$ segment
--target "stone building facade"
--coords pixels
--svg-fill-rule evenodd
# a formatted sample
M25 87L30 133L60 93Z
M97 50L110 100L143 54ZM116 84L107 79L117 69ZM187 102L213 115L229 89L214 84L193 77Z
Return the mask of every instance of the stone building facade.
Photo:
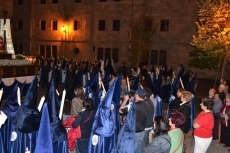
M13 5L13 0L6 0L8 1L4 0L0 0L0 18L3 19L4 17L3 11L5 11L6 9L7 13L7 18L11 18L13 15L13 7L12 3Z
M115 60L117 66L121 66L124 61L128 66L129 52L129 45L130 19L139 15L143 9L143 5L147 6L152 20L152 24L157 26L156 34L157 38L148 52L150 58L146 62L150 67L153 65L163 65L172 66L175 70L178 65L182 64L186 65L188 58L188 53L194 49L189 45L192 40L192 35L196 33L196 28L194 23L197 18L197 6L194 1L188 0L183 1L179 0L170 1L166 0L81 0L13 0L12 35L14 45L16 53L22 53L26 55L41 55L45 57L49 57L53 55L55 57L60 57L64 56L68 58L95 60L111 58Z

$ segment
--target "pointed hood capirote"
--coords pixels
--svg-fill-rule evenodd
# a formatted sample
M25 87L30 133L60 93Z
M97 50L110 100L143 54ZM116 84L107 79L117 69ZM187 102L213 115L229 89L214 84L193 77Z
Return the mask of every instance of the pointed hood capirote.
M12 117L16 115L20 107L18 103L17 97L17 93L18 85L16 82L12 87L12 89L8 97L7 98L5 103L0 109L6 116L12 116Z
M62 142L66 140L67 136L66 130L65 129L58 115L59 115L59 109L58 104L59 102L56 95L55 81L54 78L52 78L50 83L50 87L47 96L47 100L49 113L50 117L51 127L51 131L52 135L53 143L58 142Z
M47 103L45 103L42 110L42 115L40 125L38 132L37 140L36 141L36 145L34 153L53 153L53 145L51 131L50 123L49 114L47 106Z
M34 77L34 79L30 85L30 86L23 103L22 104L22 105L15 116L12 121L16 128L20 131L26 133L31 133L37 131L39 128L41 117L41 113L38 111L37 106L37 77Z

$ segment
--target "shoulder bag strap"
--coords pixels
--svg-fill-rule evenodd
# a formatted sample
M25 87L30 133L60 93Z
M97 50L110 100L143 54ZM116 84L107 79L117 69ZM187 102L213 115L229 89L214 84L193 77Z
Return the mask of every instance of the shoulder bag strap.
M184 139L184 136L180 143L178 147L172 152L175 153L176 153L177 149L178 150L182 143Z
M86 120L82 123L80 124L83 124L87 122L90 118L92 114L93 110L92 110L89 117L86 119L88 120Z
M179 110L183 108L183 107L187 105L188 107L192 107L188 104L185 104L181 106L177 111L179 112Z

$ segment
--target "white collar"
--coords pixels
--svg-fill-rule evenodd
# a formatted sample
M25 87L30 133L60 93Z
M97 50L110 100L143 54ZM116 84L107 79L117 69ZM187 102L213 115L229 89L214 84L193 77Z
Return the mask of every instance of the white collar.
M183 102L180 104L180 106L186 103L187 101Z
M81 111L82 112L86 110L84 107Z

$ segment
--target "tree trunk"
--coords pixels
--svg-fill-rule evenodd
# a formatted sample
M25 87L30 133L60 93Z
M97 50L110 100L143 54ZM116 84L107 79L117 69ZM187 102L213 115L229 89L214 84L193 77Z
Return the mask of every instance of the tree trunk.
M227 64L228 58L228 56L225 56L224 59L222 66L221 73L221 78L224 78L225 70Z
M221 59L220 57L216 71L215 81L214 86L214 88L216 88L217 82L218 77L221 64Z

